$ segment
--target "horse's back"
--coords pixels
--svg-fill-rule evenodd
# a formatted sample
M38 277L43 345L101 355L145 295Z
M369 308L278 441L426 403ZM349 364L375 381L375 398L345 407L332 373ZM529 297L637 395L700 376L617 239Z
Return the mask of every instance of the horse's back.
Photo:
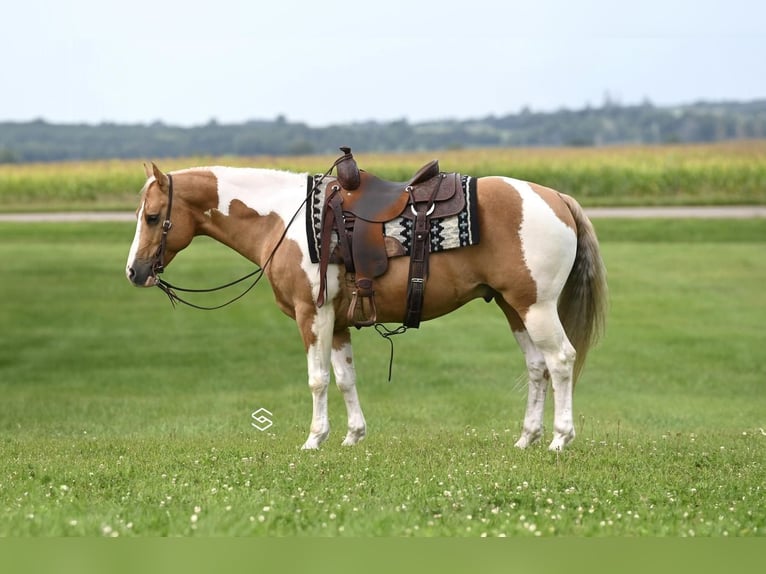
M495 214L514 223L518 223L520 228L523 218L542 222L554 218L572 230L576 230L575 220L569 207L558 191L538 184L508 177L496 176L486 176L478 179L477 184L478 204L485 215L494 220L491 214Z

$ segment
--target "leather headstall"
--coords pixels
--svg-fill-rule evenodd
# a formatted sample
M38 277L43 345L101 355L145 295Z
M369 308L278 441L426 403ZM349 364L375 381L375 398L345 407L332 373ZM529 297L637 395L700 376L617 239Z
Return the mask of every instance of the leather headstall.
M163 273L165 265L164 264L164 260L167 244L167 239L168 233L172 227L171 219L170 221L173 199L173 182L172 175L167 174L169 188L168 191L168 200L165 219L162 225L162 234L159 246L154 256L154 260L152 266L152 271L155 275Z

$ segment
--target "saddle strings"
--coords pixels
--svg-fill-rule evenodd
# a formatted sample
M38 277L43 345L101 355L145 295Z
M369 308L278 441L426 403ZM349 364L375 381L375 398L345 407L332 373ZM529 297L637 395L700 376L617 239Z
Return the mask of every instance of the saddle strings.
M392 377L392 369L394 357L394 343L391 337L405 333L409 328L403 324L392 330L381 323L375 323L374 327L378 334L389 342L390 348L390 352L388 372L388 381L390 384Z

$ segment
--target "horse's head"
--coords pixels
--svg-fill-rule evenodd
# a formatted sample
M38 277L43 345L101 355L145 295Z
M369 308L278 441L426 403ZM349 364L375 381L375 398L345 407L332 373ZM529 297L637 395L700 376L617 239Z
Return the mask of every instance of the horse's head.
M146 166L147 180L142 190L140 203L137 213L137 223L134 237L127 260L126 275L135 286L148 287L156 285L158 280L157 274L162 272L178 252L190 243L194 234L194 223L191 215L180 200L174 197L174 181L171 175L163 173L153 162L151 169Z

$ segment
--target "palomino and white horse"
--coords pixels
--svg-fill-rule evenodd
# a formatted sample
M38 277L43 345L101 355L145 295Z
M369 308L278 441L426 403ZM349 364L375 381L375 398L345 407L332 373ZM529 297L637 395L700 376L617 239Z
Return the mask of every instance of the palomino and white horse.
M476 298L494 299L504 314L525 358L528 371L528 401L521 435L515 445L522 449L542 438L545 395L550 381L554 394L554 424L550 450L562 450L575 436L572 401L573 389L589 348L595 343L603 327L607 295L605 271L593 227L574 198L542 186L505 177L482 177L477 180L478 215L481 240L477 245L431 254L422 320L437 318ZM343 445L354 445L365 437L366 425L356 389L356 379L347 311L353 295L342 265L331 265L327 274L327 303L317 306L320 285L319 266L309 258L306 226L291 221L303 222L308 174L254 168L202 167L164 173L152 164L140 197L135 234L128 256L126 274L131 283L142 288L158 285L158 273L198 235L209 235L265 269L280 309L296 321L307 353L309 387L313 398L313 414L305 449L317 449L330 432L327 395L332 373L345 401L349 423ZM377 320L382 323L400 323L404 317L409 263L407 257L392 258L387 272L376 280Z

